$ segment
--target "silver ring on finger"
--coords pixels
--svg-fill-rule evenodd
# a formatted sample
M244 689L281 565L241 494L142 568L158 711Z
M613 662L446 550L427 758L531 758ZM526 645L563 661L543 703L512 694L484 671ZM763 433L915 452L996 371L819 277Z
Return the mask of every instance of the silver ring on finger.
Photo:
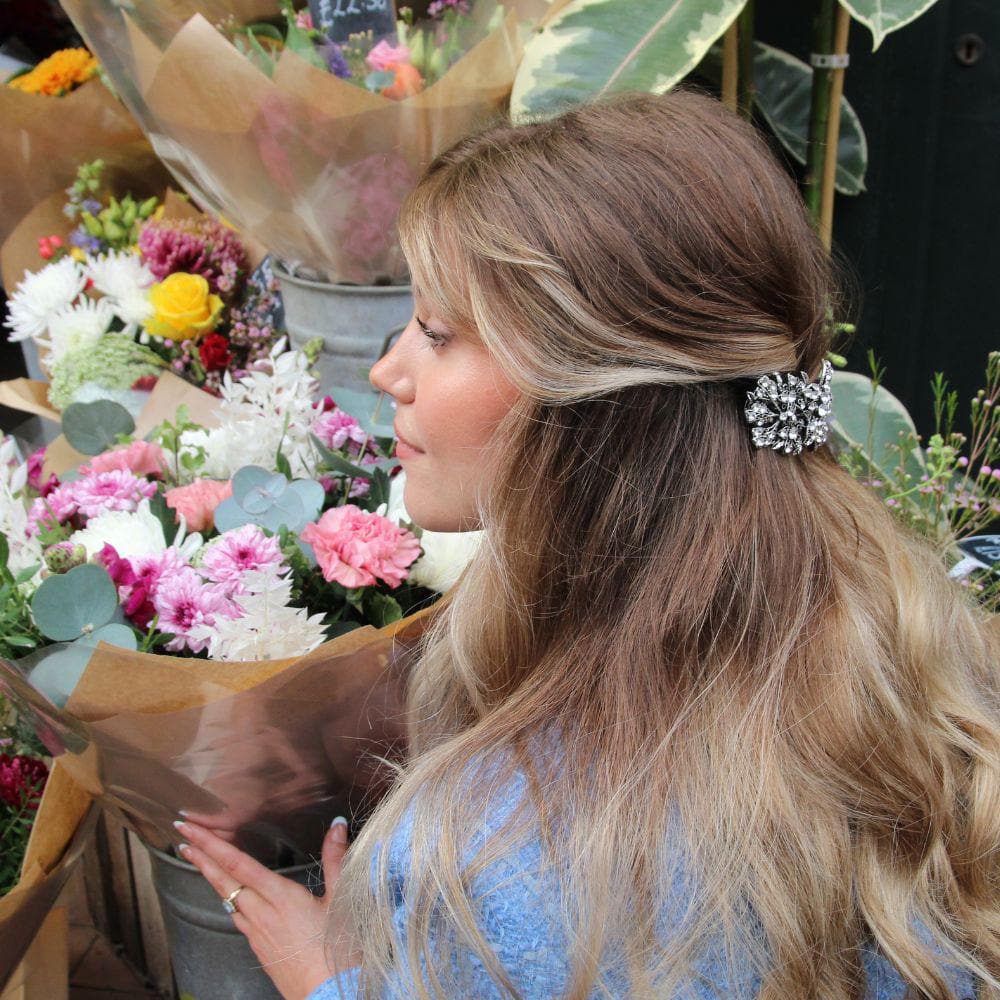
M237 898L246 886L240 885L229 894L226 898L222 900L222 906L225 911L230 914L238 912L237 902Z

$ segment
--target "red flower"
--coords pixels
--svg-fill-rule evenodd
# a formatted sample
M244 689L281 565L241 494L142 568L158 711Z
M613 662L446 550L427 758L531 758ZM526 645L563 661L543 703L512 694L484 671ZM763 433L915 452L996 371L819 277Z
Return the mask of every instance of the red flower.
M13 756L6 754L0 754L0 801L14 808L19 808L26 802L31 809L37 809L48 773L45 763L40 759L21 755Z
M199 354L206 372L217 371L224 371L232 361L232 356L229 350L229 341L223 336L216 333L211 333L204 337L199 346Z
M159 377L155 375L144 375L135 380L131 387L135 391L151 391L155 386Z

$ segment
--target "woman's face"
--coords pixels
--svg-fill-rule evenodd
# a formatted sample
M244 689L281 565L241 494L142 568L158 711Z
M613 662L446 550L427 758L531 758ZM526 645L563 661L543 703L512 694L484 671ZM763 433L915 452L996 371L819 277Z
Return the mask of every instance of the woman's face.
M519 395L479 340L449 328L426 307L415 290L416 313L392 348L370 371L371 384L395 398L397 408L394 424L398 440L396 453L406 473L404 500L408 513L417 525L431 531L457 531L478 529L477 500L492 479L483 453L497 426Z

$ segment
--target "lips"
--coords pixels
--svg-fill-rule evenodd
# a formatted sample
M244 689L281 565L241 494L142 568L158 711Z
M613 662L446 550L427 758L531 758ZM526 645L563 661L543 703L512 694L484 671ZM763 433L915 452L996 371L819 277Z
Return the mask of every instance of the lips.
M406 453L415 454L421 454L422 450L407 440L394 424L394 430L397 440L397 445L396 452L398 457L406 457Z

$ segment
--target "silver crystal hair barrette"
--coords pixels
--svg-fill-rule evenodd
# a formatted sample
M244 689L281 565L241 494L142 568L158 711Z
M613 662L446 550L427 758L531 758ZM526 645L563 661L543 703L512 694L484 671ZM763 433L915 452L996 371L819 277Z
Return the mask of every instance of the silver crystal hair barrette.
M811 382L806 373L774 373L759 377L754 388L748 392L745 415L751 429L753 443L758 447L766 447L785 454L799 454L806 448L814 448L827 441L832 411L832 397L831 384L833 369L829 361L824 360L818 381Z

